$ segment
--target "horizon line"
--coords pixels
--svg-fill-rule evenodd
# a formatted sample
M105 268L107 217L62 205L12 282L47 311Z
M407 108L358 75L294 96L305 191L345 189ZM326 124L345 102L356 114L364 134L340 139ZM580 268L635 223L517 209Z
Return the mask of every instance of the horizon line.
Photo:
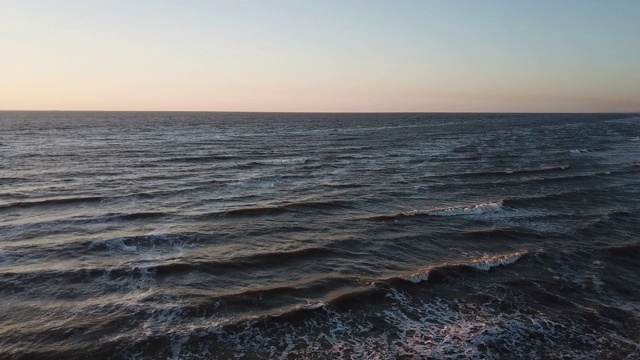
M48 110L0 109L0 112L101 112L105 113L110 112L151 113L244 113L267 114L630 114L640 114L640 109L636 111L558 111L463 111L254 111L232 110L56 110L52 109Z

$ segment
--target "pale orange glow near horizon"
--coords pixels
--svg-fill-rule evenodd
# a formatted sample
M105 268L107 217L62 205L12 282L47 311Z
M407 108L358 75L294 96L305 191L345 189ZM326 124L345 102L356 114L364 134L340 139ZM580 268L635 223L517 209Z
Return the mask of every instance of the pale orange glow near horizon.
M225 0L208 4L193 2L157 4L143 1L130 5L99 2L88 4L77 1L11 3L0 19L7 30L0 37L0 46L10 50L1 59L0 110L239 111L336 112L640 112L639 24L623 17L631 10L576 2L559 7L552 2L541 2L537 5L461 2L455 6L444 2L411 2L401 6L387 1L370 5L358 2L318 2L311 5L282 0L272 7L260 2L237 4ZM620 2L629 8L640 8L632 2Z

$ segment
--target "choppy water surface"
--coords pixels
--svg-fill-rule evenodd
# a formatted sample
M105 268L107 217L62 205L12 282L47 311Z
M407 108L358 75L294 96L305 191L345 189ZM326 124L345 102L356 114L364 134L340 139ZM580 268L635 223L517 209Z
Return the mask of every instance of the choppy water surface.
M0 358L375 358L533 358L638 359L640 346L640 116L629 115L343 114L127 113L0 112Z

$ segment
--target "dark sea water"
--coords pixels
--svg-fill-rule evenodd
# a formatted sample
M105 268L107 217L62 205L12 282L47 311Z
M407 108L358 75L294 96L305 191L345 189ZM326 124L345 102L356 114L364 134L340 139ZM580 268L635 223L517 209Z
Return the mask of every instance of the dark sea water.
M308 359L514 359L640 359L640 116L621 114L327 114L0 112L0 358L5 359Z

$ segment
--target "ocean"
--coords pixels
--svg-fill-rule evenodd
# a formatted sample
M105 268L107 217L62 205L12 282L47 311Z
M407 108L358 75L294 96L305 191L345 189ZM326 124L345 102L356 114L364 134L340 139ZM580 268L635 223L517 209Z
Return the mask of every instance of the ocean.
M640 359L640 114L345 114L108 112L0 112L0 359Z

